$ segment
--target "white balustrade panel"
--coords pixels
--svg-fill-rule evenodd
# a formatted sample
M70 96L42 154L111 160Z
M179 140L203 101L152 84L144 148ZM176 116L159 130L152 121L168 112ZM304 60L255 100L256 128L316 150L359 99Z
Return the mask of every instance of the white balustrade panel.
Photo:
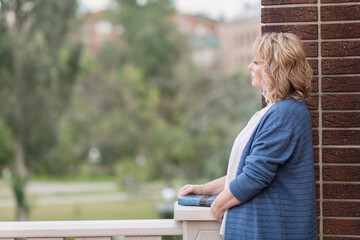
M15 222L0 222L0 239L18 238L47 239L61 240L65 237L74 237L78 240L83 240L87 239L95 240L93 237L96 237L96 240L108 240L113 236L127 236L146 237L176 235L182 235L182 223L171 219L155 219L153 220L127 220L77 221L51 221Z
M79 221L43 221L21 222L0 222L0 240L16 240L16 238L27 238L27 240L66 240L67 237L73 237L77 240L112 240L114 236L114 240L161 240L161 236L181 235L184 240L220 240L222 239L219 233L220 223L212 216L208 207L195 207L181 206L174 204L174 219L135 220L123 220Z
M75 240L112 240L112 237L76 237Z
M27 240L66 240L63 238L27 238Z
M147 237L142 236L138 237L136 236L133 236L129 237L125 237L125 240L161 240L161 236L145 236Z

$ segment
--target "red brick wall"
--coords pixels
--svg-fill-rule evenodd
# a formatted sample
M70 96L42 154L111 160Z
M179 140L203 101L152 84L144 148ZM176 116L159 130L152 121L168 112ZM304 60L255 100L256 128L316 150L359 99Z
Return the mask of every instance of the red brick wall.
M310 64L314 70L312 96L308 103L312 118L313 128L318 209L319 239L326 240L349 240L360 239L360 56L360 0L262 0L262 32L290 32L298 35L303 41Z

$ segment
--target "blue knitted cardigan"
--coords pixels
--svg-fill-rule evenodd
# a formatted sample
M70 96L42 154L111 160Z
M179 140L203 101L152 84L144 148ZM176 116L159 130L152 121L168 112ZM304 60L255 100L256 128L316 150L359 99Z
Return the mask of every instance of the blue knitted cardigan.
M235 178L230 184L230 191L242 204L230 208L228 212L225 233L225 239L248 240L264 239L269 240L296 239L317 240L317 227L316 200L311 119L305 101L299 102L292 99L287 99L274 104L261 119L251 136L242 154Z

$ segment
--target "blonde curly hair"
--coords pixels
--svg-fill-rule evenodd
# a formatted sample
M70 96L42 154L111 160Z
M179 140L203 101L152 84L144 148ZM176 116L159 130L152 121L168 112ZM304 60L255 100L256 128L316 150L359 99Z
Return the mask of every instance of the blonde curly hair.
M257 38L253 46L255 58L263 61L262 82L263 95L267 103L275 103L285 99L294 99L298 101L306 100L308 98L310 90L312 76L313 72L306 59L306 55L302 44L300 40L296 35L289 33L266 33L260 37Z

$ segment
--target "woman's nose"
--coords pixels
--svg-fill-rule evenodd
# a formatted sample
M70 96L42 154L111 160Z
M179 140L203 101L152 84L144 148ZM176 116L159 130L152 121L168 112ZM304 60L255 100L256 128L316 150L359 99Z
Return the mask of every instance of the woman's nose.
M248 68L251 72L252 70L252 64L251 62L248 66Z

